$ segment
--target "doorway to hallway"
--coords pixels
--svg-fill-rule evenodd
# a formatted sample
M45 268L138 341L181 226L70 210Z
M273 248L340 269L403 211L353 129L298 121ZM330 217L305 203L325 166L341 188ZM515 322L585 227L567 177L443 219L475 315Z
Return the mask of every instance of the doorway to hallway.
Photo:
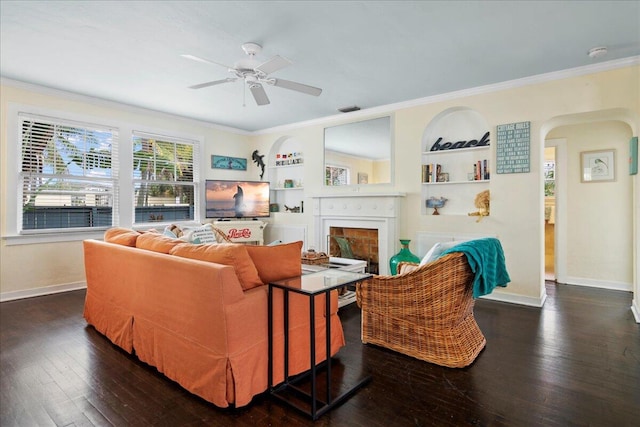
M556 182L556 169L557 165L556 158L556 146L546 146L544 152L544 191L545 209L544 213L545 251L545 280L550 281L556 281L555 266L555 244L556 238L555 234L556 220L556 193L557 189Z

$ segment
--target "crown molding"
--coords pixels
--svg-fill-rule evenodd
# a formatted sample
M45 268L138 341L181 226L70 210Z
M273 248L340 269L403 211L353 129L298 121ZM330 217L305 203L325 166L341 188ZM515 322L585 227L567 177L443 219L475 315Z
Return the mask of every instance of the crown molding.
M372 116L386 114L399 110L478 95L558 80L633 66L640 64L640 55L626 58L604 62L547 73L466 89L401 102L352 112L345 114L341 114L259 130L251 132L252 135L260 135L285 132L305 127L343 120L347 117L351 119L368 118Z
M404 109L510 89L601 72L632 66L640 65L640 55L603 62L517 79L456 91L370 108L348 113L343 113L285 125L253 131L249 131L191 118L95 97L48 87L7 78L0 76L0 84L37 92L42 94L58 96L71 100L87 102L106 107L124 109L131 112L150 114L161 117L181 120L191 124L247 136L255 136L276 133L281 133L310 126L327 124L338 121L369 118L373 116L387 114Z

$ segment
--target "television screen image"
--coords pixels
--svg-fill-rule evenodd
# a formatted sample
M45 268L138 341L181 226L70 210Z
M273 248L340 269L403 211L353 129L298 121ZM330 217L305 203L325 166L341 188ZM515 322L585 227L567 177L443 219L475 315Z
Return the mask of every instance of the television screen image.
M255 181L208 180L206 180L205 185L206 217L223 219L226 218L252 218L269 217L269 182Z

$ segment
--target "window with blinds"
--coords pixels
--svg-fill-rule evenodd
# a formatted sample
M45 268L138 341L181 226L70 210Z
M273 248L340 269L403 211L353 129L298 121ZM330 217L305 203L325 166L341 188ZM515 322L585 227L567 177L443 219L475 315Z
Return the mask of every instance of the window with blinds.
M21 159L19 189L21 200L21 232L51 230L105 228L112 226L117 215L115 210L117 171L117 153L118 131L107 127L27 114L19 114L21 137Z
M169 137L133 132L133 183L134 187L135 223L171 222L175 221L194 220L196 190L198 179L198 172L197 163L193 160L198 158L197 149L198 145L193 141L182 140Z
M333 166L327 165L325 168L325 185L329 186L344 185L349 185L349 169L345 167L339 166Z

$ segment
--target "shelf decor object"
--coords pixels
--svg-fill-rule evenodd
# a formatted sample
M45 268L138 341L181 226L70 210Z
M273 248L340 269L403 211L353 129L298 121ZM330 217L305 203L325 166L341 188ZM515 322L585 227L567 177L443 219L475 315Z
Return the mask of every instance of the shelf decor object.
M390 258L390 269L391 275L397 275L397 267L400 262L406 262L419 263L421 259L410 251L409 247L410 239L400 239L401 246L401 250L396 254Z
M434 211L432 215L440 215L439 211L438 213L438 208L440 208L444 207L445 203L446 203L447 199L443 197L438 198L434 197L429 197L431 198L426 199L426 207L434 209Z
M474 202L475 207L479 210L468 214L470 216L477 216L478 218L475 222L480 222L483 217L490 215L490 190L484 190L476 195Z
M615 181L615 157L616 149L607 149L605 150L591 151L581 152L581 168L582 172L581 181L584 183L599 182Z

